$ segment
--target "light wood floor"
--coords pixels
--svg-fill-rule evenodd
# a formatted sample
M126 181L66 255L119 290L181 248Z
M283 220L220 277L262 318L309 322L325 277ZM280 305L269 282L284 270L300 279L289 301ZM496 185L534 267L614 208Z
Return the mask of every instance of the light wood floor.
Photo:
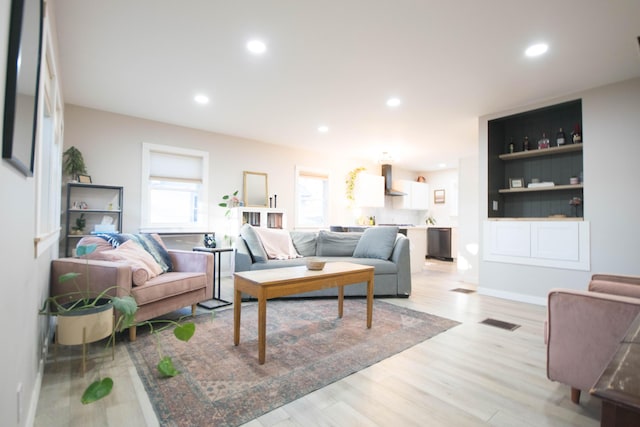
M568 387L549 381L546 377L545 346L543 340L544 307L509 301L480 295L451 292L455 288L475 288L458 280L453 264L428 260L422 273L413 275L413 292L409 299L389 299L392 303L456 320L462 324L414 347L264 415L248 423L244 427L299 426L510 426L599 426L600 401L584 392L579 407L570 401ZM118 345L115 364L108 360L101 369L103 374L109 373L117 384L112 395L94 404L83 406L78 400L85 386L93 380L94 369L82 377L78 371L80 351L76 348L58 348L58 362L50 356L45 373L36 415L36 426L155 426L159 425L125 348L126 342ZM513 332L478 323L488 317L522 325ZM223 296L231 299L232 279L223 279Z

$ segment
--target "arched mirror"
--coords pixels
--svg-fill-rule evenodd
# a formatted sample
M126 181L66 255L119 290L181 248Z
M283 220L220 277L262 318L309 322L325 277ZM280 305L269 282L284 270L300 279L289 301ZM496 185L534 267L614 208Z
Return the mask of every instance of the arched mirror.
M243 171L243 195L244 205L248 207L267 207L268 193L268 178L266 173Z
M37 123L38 91L42 38L42 0L12 0L11 11L5 93L3 143L2 157L6 159L26 176L33 176L35 141Z

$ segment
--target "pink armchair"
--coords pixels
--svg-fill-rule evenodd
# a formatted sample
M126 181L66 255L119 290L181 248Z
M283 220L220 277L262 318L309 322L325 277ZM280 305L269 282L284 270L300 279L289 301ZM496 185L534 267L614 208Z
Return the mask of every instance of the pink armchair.
M197 303L213 297L213 257L211 253L174 250L168 250L174 270L140 282L134 279L137 270L123 261L107 261L95 259L61 258L51 261L50 295L59 295L76 291L76 285L70 281L60 283L58 278L65 273L76 272L84 275L87 271L87 261L89 264L90 289L97 295L106 288L117 287L110 294L119 296L128 295L133 296L139 307L134 321L141 322L191 305L193 315ZM136 340L136 326L129 328L130 341ZM103 241L98 251L111 248L110 244ZM84 237L79 244L88 239ZM101 239L94 238L99 244Z
M629 326L640 312L640 277L595 274L592 278L587 291L582 291L563 289L552 289L548 295L548 304L545 340L547 347L547 376L551 380L571 386L571 400L578 405L581 390L589 390L595 383L617 349Z

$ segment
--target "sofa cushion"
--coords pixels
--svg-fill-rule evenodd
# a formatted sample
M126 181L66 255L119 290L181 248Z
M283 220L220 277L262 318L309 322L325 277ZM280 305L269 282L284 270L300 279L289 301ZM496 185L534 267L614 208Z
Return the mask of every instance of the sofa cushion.
M163 273L162 268L148 252L141 246L132 240L129 240L119 245L116 249L98 251L97 255L98 259L109 261L119 261L124 262L132 267L133 277L132 281L134 285L142 285L150 279L155 277Z
M322 230L318 232L316 254L318 256L352 256L362 233L356 232L334 232Z
M381 226L377 227L372 227L365 230L356 247L353 253L353 257L360 258L376 258L385 260L389 259L393 250L398 232L398 227L394 226Z
M240 235L245 241L254 262L266 262L268 258L267 254L258 235L250 224L246 223L240 228Z
M142 286L138 286L132 289L132 294L139 306L162 300L206 287L207 280L205 273L191 272L170 272L158 276L148 281Z
M291 231L290 233L292 241L297 252L303 257L308 256L316 256L316 252L317 232Z

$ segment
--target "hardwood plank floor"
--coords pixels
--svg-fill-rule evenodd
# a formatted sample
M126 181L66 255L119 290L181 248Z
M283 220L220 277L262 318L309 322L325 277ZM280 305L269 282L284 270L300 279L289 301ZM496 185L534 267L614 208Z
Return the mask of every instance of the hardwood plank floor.
M571 403L569 388L546 379L546 355L543 337L544 307L494 298L473 293L467 294L450 291L455 288L475 289L473 285L461 282L452 263L428 260L422 272L412 276L413 290L410 299L387 299L391 303L457 320L462 324L416 346L266 414L244 425L248 427L322 426L479 426L599 426L600 401L584 393L579 406ZM45 371L34 425L43 427L70 426L155 426L159 425L125 348L126 341L117 345L115 364L108 358L100 372L113 376L117 386L110 397L90 405L81 405L78 398L85 386L93 380L95 368L82 377L79 371L80 349L73 347L59 347L57 363L50 355ZM488 317L521 325L515 331L509 331L478 323ZM232 299L232 281L227 277L222 284L223 298Z

